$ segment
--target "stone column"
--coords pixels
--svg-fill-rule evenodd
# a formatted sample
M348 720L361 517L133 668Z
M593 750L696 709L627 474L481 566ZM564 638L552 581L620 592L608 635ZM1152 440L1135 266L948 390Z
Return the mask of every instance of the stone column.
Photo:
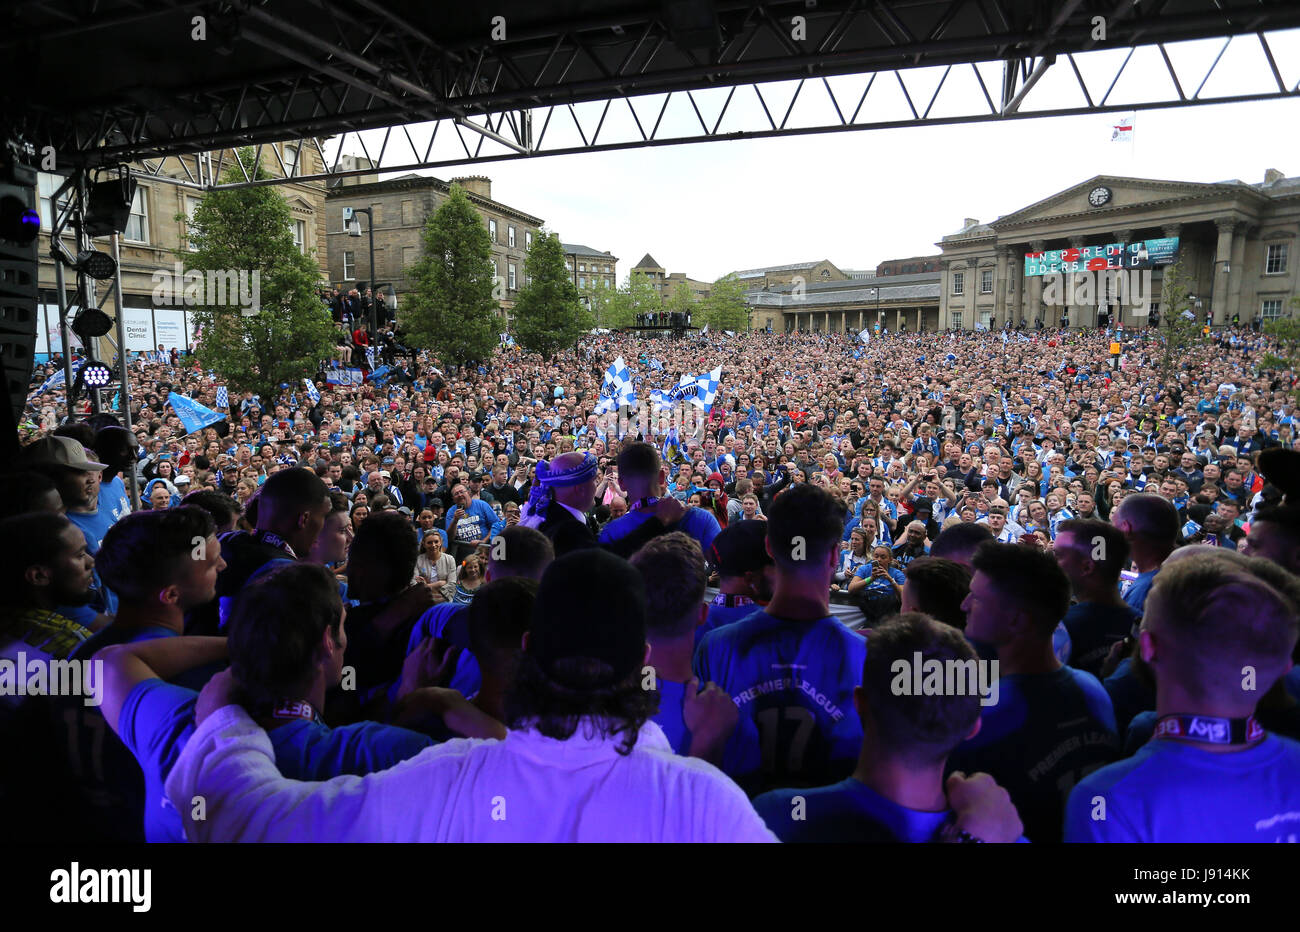
M1032 276L1025 290L1028 296L1028 303L1027 314L1031 327L1043 312L1042 306L1043 280L1041 275ZM1030 252L1043 252L1046 247L1046 242L1042 240L1030 242ZM1045 321L1045 325L1056 326L1056 321Z
M1006 299L1006 280L1008 273L1008 251L1004 248L998 248L996 255L994 290L994 316L998 321L1003 322L1011 319L1008 315L1009 310Z
M1233 217L1221 217L1214 220L1218 235L1215 256L1210 323L1227 321L1229 315L1228 306L1229 265L1232 261L1238 225L1238 221Z
M1244 322L1250 316L1242 311L1241 294L1245 271L1244 258L1250 228L1249 224L1243 222L1237 224L1234 229L1230 263L1231 267L1228 276L1228 302L1223 323L1229 322L1234 313L1239 314Z

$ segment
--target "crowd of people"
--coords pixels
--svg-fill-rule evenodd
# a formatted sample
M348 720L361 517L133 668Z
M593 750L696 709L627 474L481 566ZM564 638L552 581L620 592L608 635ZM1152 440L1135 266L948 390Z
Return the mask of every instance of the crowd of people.
M1274 841L1300 838L1300 679L1293 667L1300 602L1295 373L1262 365L1278 349L1269 335L1227 327L1173 355L1157 330L841 334L707 334L675 340L601 332L549 361L505 344L488 359L460 365L422 353L384 385L315 383L266 398L234 391L187 356L131 366L130 431L111 413L60 424L61 392L33 392L9 476L0 541L11 600L0 615L0 659L102 661L102 702L0 691L9 746L4 792L25 802L33 836L115 840L1164 841ZM658 408L651 394L722 365L712 401ZM167 399L178 393L214 409L221 388L223 421L188 434ZM638 403L609 411L604 373L621 356ZM344 296L337 317L343 334L355 319Z

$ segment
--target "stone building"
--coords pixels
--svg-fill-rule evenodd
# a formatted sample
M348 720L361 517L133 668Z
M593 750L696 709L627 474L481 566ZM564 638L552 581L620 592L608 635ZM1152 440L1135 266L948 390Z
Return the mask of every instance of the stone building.
M576 287L581 291L603 288L616 288L618 284L616 266L618 259L607 251L601 251L583 245L563 243L562 248L565 255L566 266Z
M139 177L126 231L120 237L120 272L128 351L151 350L159 344L183 349L196 339L191 316L174 300L155 301L156 271L175 276L176 250L187 251L186 218L192 216L203 195L199 190ZM275 187L289 205L293 238L303 253L315 257L321 269L322 288L327 282L325 238L325 184L319 181L289 182ZM39 258L38 358L60 349L55 268L46 234L42 236ZM262 147L262 168L275 177L291 177L316 173L324 169L316 146L300 144L298 140ZM53 198L64 177L43 172L38 175L39 207L43 231L51 230L55 219ZM232 150L203 154L203 175L211 177L235 164ZM174 158L164 160L160 176L193 181ZM116 352L116 329L104 337L95 351L100 358L112 359ZM111 237L93 240L95 248L111 254ZM75 272L65 268L65 286L71 291L75 286ZM77 251L70 235L64 241L72 253ZM149 167L133 163L132 168L146 173ZM100 282L98 294L102 297L108 283ZM81 346L78 337L69 334L74 347ZM187 157L192 172L194 157ZM112 311L111 298L105 308Z
M1192 310L1200 320L1223 325L1239 314L1241 322L1289 315L1298 284L1296 238L1300 231L1300 180L1270 169L1261 183L1250 184L1237 180L1209 183L1097 176L984 225L968 217L960 230L942 238L941 327L967 328L1044 320L1046 325L1095 326L1101 313L1132 327L1146 324L1150 310L1167 313L1161 302L1165 272L1175 260L1180 263ZM1111 271L1118 264L1132 270L1123 280L1093 284L1081 271ZM1142 291L1149 292L1146 307L1139 300Z
M447 199L452 183L460 184L487 227L491 244L491 254L501 292L500 313L507 321L518 291L525 283L525 256L544 221L491 198L491 180L484 176L470 176L445 181L430 176L409 174L383 181L364 175L352 183L341 183L328 190L328 270L333 286L343 289L364 288L374 283L396 297L399 313L403 297L414 289L408 271L423 253L422 234L427 219ZM369 269L369 246L366 217L360 217L361 237L352 237L343 229L342 208L368 208L373 212L375 251L375 271Z
M708 296L712 287L711 283L692 279L684 273L678 272L669 274L650 254L646 254L637 266L632 269L633 273L644 274L651 281L663 302L667 303L671 301L676 291L680 289L689 289L692 299L697 302Z

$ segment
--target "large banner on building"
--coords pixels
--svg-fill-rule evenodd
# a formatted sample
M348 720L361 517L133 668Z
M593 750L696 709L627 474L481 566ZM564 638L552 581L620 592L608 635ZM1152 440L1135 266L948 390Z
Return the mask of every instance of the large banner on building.
M1025 277L1040 276L1046 274L1129 269L1147 269L1174 262L1177 256L1179 244L1178 236L1144 240L1126 244L1120 243L1055 250L1025 254Z

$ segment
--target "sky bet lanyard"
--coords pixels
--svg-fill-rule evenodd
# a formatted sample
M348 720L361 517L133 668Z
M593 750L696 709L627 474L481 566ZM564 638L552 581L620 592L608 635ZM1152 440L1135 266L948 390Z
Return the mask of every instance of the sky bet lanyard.
M1242 719L1234 719L1204 716L1175 714L1161 717L1156 724L1153 737L1200 743L1228 745L1239 744L1254 744L1265 737L1265 730L1252 715Z
M319 714L311 704L305 700L298 700L282 699L276 705L271 714L273 719L282 720L289 720L300 719L314 722L318 724L325 724Z
M712 601L711 604L716 606L733 607L737 607L757 604L754 599L742 595L734 594L719 593Z
M253 532L253 537L262 542L286 552L292 558L297 559L296 554L288 543L278 535L272 532L260 530Z

